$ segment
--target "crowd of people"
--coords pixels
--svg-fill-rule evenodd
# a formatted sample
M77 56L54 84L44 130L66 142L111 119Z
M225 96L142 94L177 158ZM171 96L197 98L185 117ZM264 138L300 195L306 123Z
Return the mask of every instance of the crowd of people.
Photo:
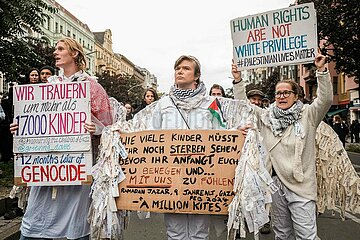
M268 153L267 168L279 189L272 194L271 220L276 239L317 239L316 210L316 202L315 137L315 129L324 118L332 103L333 94L330 76L326 68L325 56L319 54L314 61L317 68L318 90L317 98L309 105L301 102L299 87L295 81L285 80L277 83L275 91L275 100L272 104L260 89L251 89L245 93L245 85L235 64L232 67L235 100L228 99L223 88L215 83L207 93L204 81L201 81L201 66L197 58L189 55L180 56L174 63L174 83L168 94L159 99L156 90L151 88L145 90L142 103L135 110L130 103L125 103L127 121L132 123L136 132L136 123L145 119L152 120L142 124L147 129L225 129L216 121L203 111L217 98L224 107L223 118L230 120L226 129L237 128L246 136L254 126L250 124L241 126L229 124L240 118L228 109L235 109L238 99L252 109L257 118L256 127L263 138L263 143ZM21 240L62 238L86 240L90 238L90 228L87 217L91 199L89 197L90 185L56 187L56 197L54 198L54 188L47 186L30 187L27 206L22 221ZM55 69L47 65L39 69L31 69L27 77L30 84L45 83L51 84L55 83L88 80L91 84L90 90L91 100L91 120L85 124L85 129L92 135L92 148L97 149L102 128L113 124L111 105L107 93L94 77L86 74L86 58L81 44L70 38L58 40L54 53L57 68L62 68L61 74L55 75ZM168 240L208 239L211 216L204 214L174 214L166 213L164 217ZM0 143L12 144L11 135L18 127L12 120L12 98L9 92L9 101L2 101L1 124L6 124L1 129L1 137L5 136L9 139ZM332 125L344 144L347 125L336 115ZM359 142L360 125L357 120L350 125L351 141ZM12 152L3 153L4 149L12 149L11 145L1 146L2 161L11 161ZM263 233L270 233L270 224L264 226ZM225 227L226 217L214 224L221 224ZM140 115L145 118L139 120Z

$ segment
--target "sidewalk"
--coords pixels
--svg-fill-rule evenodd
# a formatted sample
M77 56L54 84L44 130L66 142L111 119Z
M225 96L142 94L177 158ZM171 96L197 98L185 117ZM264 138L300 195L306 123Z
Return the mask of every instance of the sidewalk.
M7 239L7 240L14 239L18 239L18 236L16 235L19 231L19 230L21 223L21 217L18 217L14 219L9 220L5 220L3 216L5 212L7 212L12 204L14 200L8 198L11 188L4 187L0 187L0 240Z

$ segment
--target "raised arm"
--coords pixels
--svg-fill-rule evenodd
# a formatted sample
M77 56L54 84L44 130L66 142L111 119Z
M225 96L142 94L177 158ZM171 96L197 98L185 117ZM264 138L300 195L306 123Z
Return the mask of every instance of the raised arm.
M233 83L234 99L242 100L246 100L246 93L245 84L241 77L241 72L239 71L238 70L236 65L233 60L232 67L232 69Z
M311 105L309 109L310 113L309 115L312 119L316 127L321 121L331 106L333 99L333 88L330 75L326 67L326 57L319 53L315 59L315 64L317 68L316 74L318 85L317 93L317 97Z

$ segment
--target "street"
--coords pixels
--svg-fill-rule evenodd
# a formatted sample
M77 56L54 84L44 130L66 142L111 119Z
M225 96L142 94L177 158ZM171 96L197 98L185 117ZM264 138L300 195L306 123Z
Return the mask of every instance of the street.
M335 210L333 214L331 211L328 211L318 217L318 236L323 240L358 240L360 235L360 214L353 215L347 213L345 221L340 218L339 213ZM166 240L166 231L163 218L163 214L155 213L151 213L151 218L149 219L140 220L135 212L132 212L130 218L129 227L125 230L124 239L127 240ZM351 153L347 152L358 174L360 173L360 153ZM211 227L209 240L226 240L226 233L224 232L220 237L216 237L213 225ZM266 240L274 239L273 231L267 235L260 234L259 239ZM6 239L11 240L20 238L18 233ZM253 234L248 234L245 239L250 240L254 239Z
M360 235L360 215L347 215L345 221L342 221L337 211L334 215L328 211L318 217L318 236L323 240L358 240ZM166 231L163 219L163 214L151 213L151 218L149 219L139 220L135 212L133 212L130 219L130 223L125 233L125 240L161 240L166 239ZM215 233L213 225L210 230L210 236L209 240L226 240L226 233L224 233L218 238ZM265 240L275 239L272 231L271 234L266 235L260 234L260 239ZM248 234L245 239L249 240L254 239L253 234Z
M354 214L346 214L346 218L344 222L340 217L339 212L335 211L334 212L328 211L318 217L318 236L322 240L358 240L360 235L360 214L352 215ZM125 240L159 240L166 239L166 231L163 218L163 214L151 213L151 218L142 220L137 217L136 213L132 212L129 225L125 232ZM348 153L349 156L358 174L360 173L360 153ZM211 226L209 240L226 240L226 233L224 233L219 237L216 236L213 226ZM271 234L266 235L260 234L259 239L266 240L274 239L273 231ZM251 240L255 238L249 233L245 239Z

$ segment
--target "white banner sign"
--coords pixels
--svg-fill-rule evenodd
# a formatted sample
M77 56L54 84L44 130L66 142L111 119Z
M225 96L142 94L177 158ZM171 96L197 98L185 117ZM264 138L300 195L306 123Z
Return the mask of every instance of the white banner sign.
M316 53L318 44L317 37L317 31L316 14L313 3L306 3L308 4L296 5L291 7L263 13L259 14L242 17L231 20L231 32L233 43L233 56L239 70L252 69L262 67L266 67L282 65L286 65L310 62L314 60Z
M90 83L86 81L81 82L77 82L53 84L36 84L16 86L14 90L14 121L20 126L17 132L14 136L14 153L46 152L55 151L89 151L91 143L90 133L85 132L84 125L86 121L91 121L90 108Z
M90 97L90 82L86 81L74 82L54 84L40 84L22 85L14 87L14 120L19 126L17 133L14 135L15 171L15 185L40 186L91 184L91 172L92 162L91 139L90 135L84 128L85 122L91 122Z

